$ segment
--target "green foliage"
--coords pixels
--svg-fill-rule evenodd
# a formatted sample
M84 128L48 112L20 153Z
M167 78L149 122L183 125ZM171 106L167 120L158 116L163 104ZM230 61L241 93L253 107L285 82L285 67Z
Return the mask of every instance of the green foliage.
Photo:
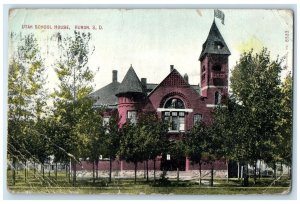
M108 124L106 124L104 128L105 128L106 131L105 136L103 143L103 147L105 152L105 155L111 159L115 159L117 155L120 145L121 135L119 131L119 124L118 126L119 119L118 112L114 112L110 118Z
M31 157L38 156L35 151L31 143L32 141L32 135L41 130L39 128L40 123L38 123L39 119L43 117L45 113L45 108L47 97L44 86L46 78L45 77L45 68L40 53L40 49L37 43L37 40L33 34L29 34L24 36L20 35L11 34L11 43L17 42L17 47L12 50L9 67L8 86L8 104L9 108L8 113L8 152L11 157L15 157L16 159L25 160ZM38 137L35 142L39 143Z
M206 154L207 148L210 145L206 142L208 142L209 134L208 127L202 122L200 122L193 126L193 127L188 133L186 138L185 141L186 148L186 152L189 158L193 163L197 163L200 164Z
M291 165L292 153L292 109L293 102L292 104L292 77L290 72L286 77L281 87L282 99L281 97L280 107L281 109L280 113L280 117L277 124L277 129L279 136L278 148L280 160L284 163L288 165Z
M55 71L60 82L59 86L59 90L54 91L56 96L62 99L71 101L74 100L78 100L86 97L92 90L91 82L93 81L94 75L88 66L88 57L93 53L94 47L90 47L91 33L81 33L74 30L74 36L70 37L70 36L63 38L62 42L60 42L61 57L60 58L56 65Z
M85 127L85 123L94 119L86 117L92 112L92 100L87 96L92 90L91 82L93 77L92 73L87 65L88 61L88 57L90 54L90 45L89 45L91 37L90 33L86 34L75 31L74 36L70 37L70 36L63 38L62 42L60 42L61 56L57 64L55 71L60 81L59 84L59 90L55 90L54 97L54 119L58 124L56 125L62 129L58 132L65 136L55 135L61 139L58 144L70 146L64 149L78 158L80 154L80 145L87 143L86 133L82 131L88 128L90 130L95 127ZM92 116L96 116L93 113ZM86 73L88 73L88 78Z
M104 153L104 144L103 146L105 139L105 130L103 126L102 114L102 110L98 109L94 109L91 105L89 108L87 106L85 113L85 117L82 118L82 122L80 122L81 126L79 129L80 132L83 136L83 141L84 141L82 145L84 148L82 155L85 157L89 157L89 161L95 162L97 163L101 154L103 155Z
M170 153L171 159L177 162L177 167L179 164L180 159L186 155L186 147L183 140L177 140L175 141L170 142L169 147L168 146L169 151L168 152Z
M280 90L280 81L281 63L278 59L274 61L270 60L270 55L266 48L256 55L251 51L242 55L239 61L232 71L231 84L233 93L237 101L242 107L239 111L243 111L238 116L246 115L246 117L242 117L241 123L242 125L237 130L244 134L244 145L242 145L246 151L245 159L251 162L255 162L259 159L263 159L266 161L272 161L277 160L278 155L274 148L278 143L278 139L276 131L276 124L279 118L281 93Z
M119 151L119 154L120 158L125 160L128 162L132 162L136 164L137 163L143 161L144 157L145 146L144 145L143 137L139 136L146 130L144 128L140 128L136 125L128 122L122 128L121 139L121 143Z
M167 130L168 132L168 128L167 124L161 121L156 114L152 113L145 113L139 115L139 119L137 125L140 130L140 137L144 139L142 145L144 146L143 151L144 149L144 159L147 160L154 159L161 154L166 151L166 148L168 144L168 140L166 136Z

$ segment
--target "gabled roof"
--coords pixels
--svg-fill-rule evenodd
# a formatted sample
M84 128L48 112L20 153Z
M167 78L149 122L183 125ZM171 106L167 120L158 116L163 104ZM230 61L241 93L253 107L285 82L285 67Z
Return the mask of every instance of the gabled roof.
M141 83L141 82L135 72L132 66L131 66L125 76L117 91L116 95L118 96L118 95L126 93L140 93L145 94L145 92Z
M208 54L220 54L229 55L231 54L220 32L215 23L215 21L213 21L212 25L209 32L208 36L202 47L202 51L200 57L199 56L199 61L201 61L207 53Z
M115 96L118 89L120 85L120 83L116 81L113 82L99 89L91 94L91 95L96 101L94 104L94 106L113 105L117 105L118 103L118 98Z
M148 96L149 96L157 89L162 86L174 86L178 87L180 86L189 87L193 89L193 90L199 94L198 90L196 89L195 85L191 85L187 82L184 79L179 72L175 69L173 69L162 81L161 83L156 86L155 87L149 94Z

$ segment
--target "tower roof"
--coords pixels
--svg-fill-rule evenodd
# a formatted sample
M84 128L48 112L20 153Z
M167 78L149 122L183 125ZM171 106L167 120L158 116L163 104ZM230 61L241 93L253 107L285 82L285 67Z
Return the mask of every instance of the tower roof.
M141 82L135 72L132 66L131 66L125 76L116 93L117 96L121 94L128 93L138 93L145 94L144 90L142 86Z
M208 54L220 54L229 55L231 54L220 32L215 23L215 21L213 21L212 25L209 32L208 36L202 47L202 51L200 57L199 56L199 61L201 61L207 53Z

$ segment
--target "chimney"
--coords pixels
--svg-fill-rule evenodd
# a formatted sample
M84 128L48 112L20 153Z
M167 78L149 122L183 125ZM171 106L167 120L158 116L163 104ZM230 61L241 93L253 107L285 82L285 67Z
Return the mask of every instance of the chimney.
M174 69L174 65L170 65L170 71L171 73Z
M118 80L117 79L117 75L118 71L117 70L113 70L112 73L113 74L112 77L112 82L117 82Z
M184 79L188 84L189 82L189 78L186 72L184 75Z
M141 83L145 91L147 88L147 78L141 78Z

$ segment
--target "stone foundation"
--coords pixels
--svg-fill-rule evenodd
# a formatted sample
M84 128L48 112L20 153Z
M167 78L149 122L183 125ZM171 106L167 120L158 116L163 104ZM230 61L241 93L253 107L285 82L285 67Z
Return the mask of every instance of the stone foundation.
M195 170L192 170L188 171L179 171L179 176L180 180L198 180L199 178L199 171ZM113 171L112 174L112 178L134 178L134 171L132 170L124 170L122 171ZM214 170L214 178L220 178L224 179L227 178L227 170ZM92 176L92 171L77 171L77 174L78 178L91 178ZM202 179L210 179L211 175L211 171L209 170L202 170L201 173ZM177 178L177 171L167 171L166 174L166 178L173 179ZM103 178L108 178L109 176L109 171L98 171L98 177ZM146 177L146 171L139 171L141 170L137 171L137 178L142 178ZM149 179L153 180L154 176L154 171L149 169L148 173ZM161 171L155 171L156 176L156 180L160 178L163 172Z

